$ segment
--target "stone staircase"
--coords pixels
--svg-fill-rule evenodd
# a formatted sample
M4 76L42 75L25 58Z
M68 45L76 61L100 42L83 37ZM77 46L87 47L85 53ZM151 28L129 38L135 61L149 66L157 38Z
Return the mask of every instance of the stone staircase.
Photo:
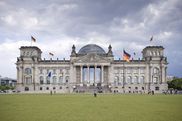
M102 93L110 93L111 91L111 90L108 85L103 86L97 85L98 86L91 85L89 86L85 85L81 86L77 85L75 89L73 91L77 93L95 93L93 92Z

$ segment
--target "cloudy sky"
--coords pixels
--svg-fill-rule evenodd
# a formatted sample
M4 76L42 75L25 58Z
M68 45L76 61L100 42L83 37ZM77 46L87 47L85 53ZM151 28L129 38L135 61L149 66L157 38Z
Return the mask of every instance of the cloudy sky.
M16 64L15 66L16 59L19 55L19 50L20 46L30 46L31 42L30 37L31 35L35 37L37 42L32 44L41 48L43 52L42 58L50 59L49 58L48 52L53 52L55 55L54 59L58 58L62 59L64 58L69 59L72 45L75 44L77 52L83 46L91 43L97 44L107 51L109 44L112 44L115 59L121 58L123 49L124 49L131 54L134 52L136 53L136 58L141 57L141 52L143 48L149 45L162 45L165 49L165 56L167 56L169 64L168 67L168 75L182 77L182 5L182 1L178 0L0 0L0 75L4 77L9 77L16 78ZM154 37L153 42L149 41L152 35Z

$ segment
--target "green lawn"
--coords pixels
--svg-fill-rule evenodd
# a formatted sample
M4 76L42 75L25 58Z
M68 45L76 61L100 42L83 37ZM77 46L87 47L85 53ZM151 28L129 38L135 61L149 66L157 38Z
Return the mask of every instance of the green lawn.
M0 95L0 121L182 121L182 95L132 95L99 95L95 98L91 95L87 94L83 95L79 94L73 95L66 94L68 95L61 94L63 95L56 94L58 95L34 94L24 94L20 95Z

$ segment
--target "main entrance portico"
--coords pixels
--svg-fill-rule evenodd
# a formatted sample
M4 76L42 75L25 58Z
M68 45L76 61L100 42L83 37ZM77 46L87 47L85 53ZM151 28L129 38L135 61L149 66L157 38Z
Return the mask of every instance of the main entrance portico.
M104 75L104 66L106 69L106 66L102 65L81 65L80 68L80 75L78 75L76 76L80 76L80 84L95 85L99 84L97 83L103 84L104 82L104 77L107 78L105 77L109 75ZM106 79L105 81L107 81Z

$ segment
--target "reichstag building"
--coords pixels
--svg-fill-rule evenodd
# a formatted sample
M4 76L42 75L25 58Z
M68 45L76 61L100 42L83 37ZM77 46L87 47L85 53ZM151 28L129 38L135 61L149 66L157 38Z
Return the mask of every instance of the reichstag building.
M161 46L148 46L143 49L142 54L142 59L132 60L128 62L121 59L115 61L111 46L110 44L107 51L95 44L89 44L82 47L77 53L75 45L72 46L72 50L70 53L70 60L51 59L47 60L41 58L42 50L35 46L22 46L20 49L20 55L17 59L16 66L17 64L17 89L21 92L27 92L46 93L50 92L61 93L92 93L95 91L102 93L111 93L109 92L118 93L148 93L149 91L153 91L156 93L160 93L167 90L166 76L167 66L167 59L164 55L164 48Z

